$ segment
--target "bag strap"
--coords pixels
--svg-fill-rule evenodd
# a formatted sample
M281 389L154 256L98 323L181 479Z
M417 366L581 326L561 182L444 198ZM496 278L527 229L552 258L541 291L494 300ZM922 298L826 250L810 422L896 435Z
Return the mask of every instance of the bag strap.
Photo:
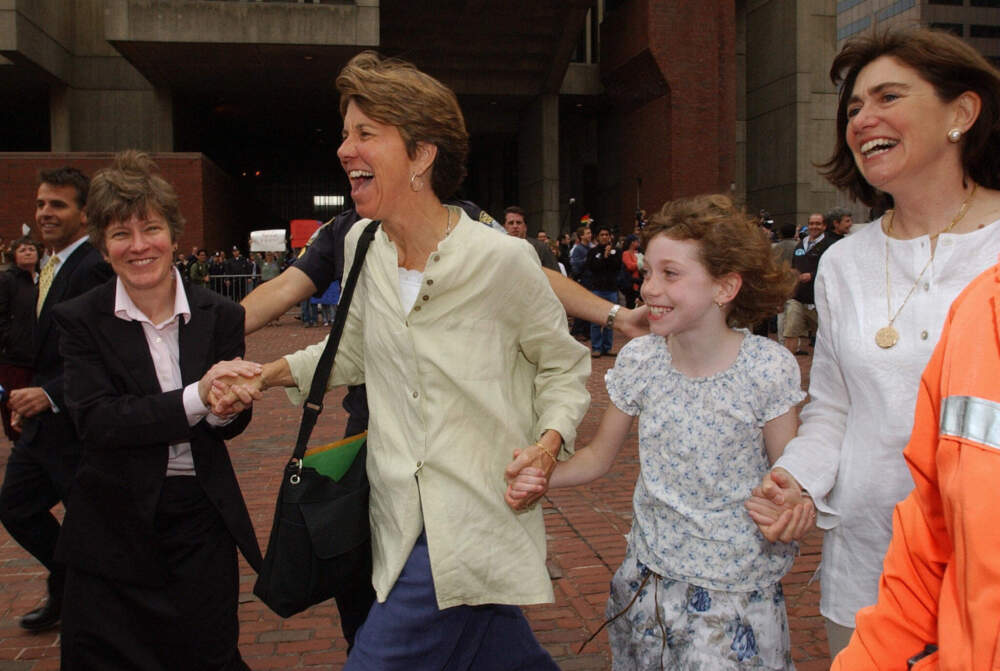
M358 241L354 258L348 278L341 294L333 325L325 347L316 367L308 397L303 408L303 414L292 460L302 460L310 437L318 417L323 408L322 401L327 389L327 384L331 373L336 352L344 329L352 298L364 261L367 250L380 223L372 220L365 228Z

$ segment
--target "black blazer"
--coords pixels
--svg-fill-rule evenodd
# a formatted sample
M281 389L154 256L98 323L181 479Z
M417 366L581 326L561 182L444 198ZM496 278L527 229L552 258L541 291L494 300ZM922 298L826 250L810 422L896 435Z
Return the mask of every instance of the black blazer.
M37 289L31 273L15 265L4 272L0 272L0 363L29 368L33 365L34 354Z
M823 239L811 246L808 251L804 251L804 241L800 241L796 246L793 253L793 268L800 273L810 273L812 278L808 281L798 283L793 297L800 302L806 304L814 304L814 286L820 258L834 241L825 233Z
M55 310L55 319L63 332L62 351L65 361L65 400L83 443L83 454L70 495L56 553L57 560L95 574L138 585L161 586L167 582L167 566L155 542L154 517L168 462L168 443L190 440L197 479L249 563L258 570L262 555L223 439L239 435L251 419L249 408L225 427L212 427L204 420L190 428L181 400L183 389L162 393L141 325L114 316L115 283L114 279ZM214 363L244 355L244 310L238 304L200 287L184 287L191 309L190 321L179 328L180 365L183 385L198 381Z
M63 363L59 348L59 332L52 320L52 312L55 306L62 302L83 294L113 277L113 272L97 250L88 242L83 242L63 263L59 269L50 288L36 323L34 333L35 340L33 362L34 374L30 385L42 387L60 412L45 411L34 417L23 419L20 442L26 445L38 444L41 450L78 453L79 446L71 420L66 412L63 394ZM51 459L54 465L62 459Z

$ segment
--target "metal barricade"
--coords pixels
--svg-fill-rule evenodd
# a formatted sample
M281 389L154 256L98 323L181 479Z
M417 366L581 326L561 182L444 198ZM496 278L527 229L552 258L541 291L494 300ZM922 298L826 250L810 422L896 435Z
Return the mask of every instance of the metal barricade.
M260 282L260 275L222 275L216 274L210 276L208 285L210 289L235 301L239 302L257 286Z

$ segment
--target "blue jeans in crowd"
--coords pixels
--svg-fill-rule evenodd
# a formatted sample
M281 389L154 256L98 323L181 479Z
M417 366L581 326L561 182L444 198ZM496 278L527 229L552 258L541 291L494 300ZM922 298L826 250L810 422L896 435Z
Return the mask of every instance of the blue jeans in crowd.
M301 303L301 320L304 326L315 326L317 319L316 305L311 303L310 299L308 298Z
M592 351L598 351L603 354L607 354L612 350L613 340L613 329L605 327L603 324L592 324L590 325L591 343ZM613 303L617 303L618 297L618 291L610 291L592 290L592 293Z

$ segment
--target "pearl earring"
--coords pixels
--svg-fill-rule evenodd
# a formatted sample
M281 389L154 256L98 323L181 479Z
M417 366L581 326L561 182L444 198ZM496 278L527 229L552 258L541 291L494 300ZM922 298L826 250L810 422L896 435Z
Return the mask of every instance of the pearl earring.
M423 187L423 180L416 173L412 173L410 180L410 187L412 191L417 192L421 191Z
M953 128L948 131L947 136L949 141L953 143L958 143L962 137L962 133L960 129L956 128Z

